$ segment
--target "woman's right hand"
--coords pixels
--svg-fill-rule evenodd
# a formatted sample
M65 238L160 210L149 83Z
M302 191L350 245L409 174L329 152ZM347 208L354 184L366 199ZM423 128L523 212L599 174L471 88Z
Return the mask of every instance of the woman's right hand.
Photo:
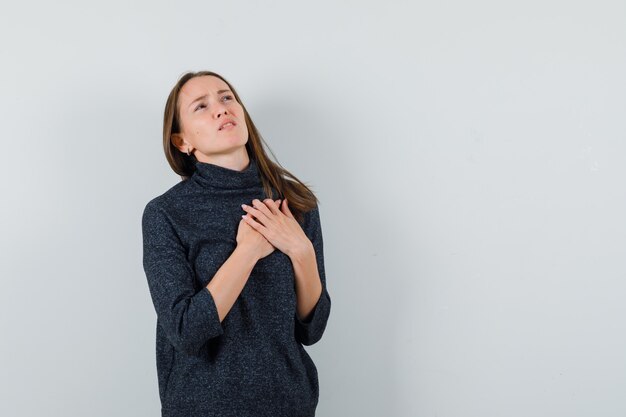
M241 219L238 228L236 240L238 245L236 246L245 248L253 253L257 259L261 259L267 256L273 252L275 248L263 235L251 226L243 219Z

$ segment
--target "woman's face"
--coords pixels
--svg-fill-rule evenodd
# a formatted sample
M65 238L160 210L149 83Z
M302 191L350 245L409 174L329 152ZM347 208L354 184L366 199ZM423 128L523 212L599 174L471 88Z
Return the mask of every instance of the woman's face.
M184 84L179 95L179 115L182 126L182 133L173 135L174 144L185 153L190 149L199 161L210 162L214 155L232 153L245 145L248 139L248 131L245 121L243 108L236 100L232 92L224 81L214 76L199 76L191 79ZM222 127L225 122L232 120L235 125Z

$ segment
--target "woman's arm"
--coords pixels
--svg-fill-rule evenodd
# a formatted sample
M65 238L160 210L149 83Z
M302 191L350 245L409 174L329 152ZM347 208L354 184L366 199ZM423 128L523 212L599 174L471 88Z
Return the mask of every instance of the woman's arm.
M304 245L302 249L296 250L294 255L290 255L294 269L297 295L297 311L295 315L295 334L296 340L304 345L311 345L320 340L325 330L330 313L331 301L326 284L322 230L318 206L306 213L306 218L303 229L309 239L310 244Z
M222 322L234 304L244 287L254 267L258 260L253 252L238 245L233 252L216 273L206 288L212 295L217 308L220 322Z
M210 292L206 288L197 289L194 271L187 258L187 251L167 213L156 198L148 203L144 210L142 219L143 241L143 264L152 299L160 325L172 345L181 352L195 355L209 339L222 335L223 331L217 307Z
M322 292L322 285L317 266L317 262L314 248L311 244L298 252L291 254L290 258L294 269L295 277L295 285L297 297L297 311L298 317L301 321L306 322L321 296Z
M294 315L295 325L295 339L305 345L311 345L319 341L323 334L330 314L331 300L326 285L324 262L322 230L318 205L305 213L303 224L299 224L289 209L287 200L283 201L281 206L268 198L262 202L255 199L252 207L243 204L242 208L260 221L246 218L246 222L260 233L276 248L289 256L294 269L297 304Z

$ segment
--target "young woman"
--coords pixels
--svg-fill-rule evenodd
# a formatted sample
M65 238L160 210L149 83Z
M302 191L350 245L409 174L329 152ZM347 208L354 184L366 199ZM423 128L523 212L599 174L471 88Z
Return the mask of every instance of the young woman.
M330 312L331 300L327 290L324 268L322 232L317 198L309 188L286 170L269 159L262 144L262 139L234 88L222 76L210 71L183 74L169 95L165 108L163 138L164 151L170 166L183 180L148 202L142 216L143 264L157 317L156 334L156 360L162 416L305 417L314 416L319 394L317 369L302 345L316 344L324 332Z

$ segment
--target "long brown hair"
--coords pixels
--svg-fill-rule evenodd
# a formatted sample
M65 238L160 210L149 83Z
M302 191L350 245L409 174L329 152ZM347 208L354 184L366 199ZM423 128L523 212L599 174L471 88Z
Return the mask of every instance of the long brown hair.
M180 91L185 83L192 78L200 76L214 76L219 78L227 84L238 102L243 107L249 137L245 146L250 158L254 159L257 163L266 197L275 200L272 191L272 186L277 191L281 200L287 199L291 212L300 223L303 218L303 214L316 206L319 201L311 189L278 163L271 160L265 152L264 144L268 147L252 120L245 106L233 86L223 76L211 71L200 71L196 72L188 72L181 76L171 91L167 99L164 113L163 140L164 151L170 167L184 180L188 180L194 174L196 158L194 154L188 155L180 151L174 144L172 140L172 135L180 132L181 126L179 96Z

